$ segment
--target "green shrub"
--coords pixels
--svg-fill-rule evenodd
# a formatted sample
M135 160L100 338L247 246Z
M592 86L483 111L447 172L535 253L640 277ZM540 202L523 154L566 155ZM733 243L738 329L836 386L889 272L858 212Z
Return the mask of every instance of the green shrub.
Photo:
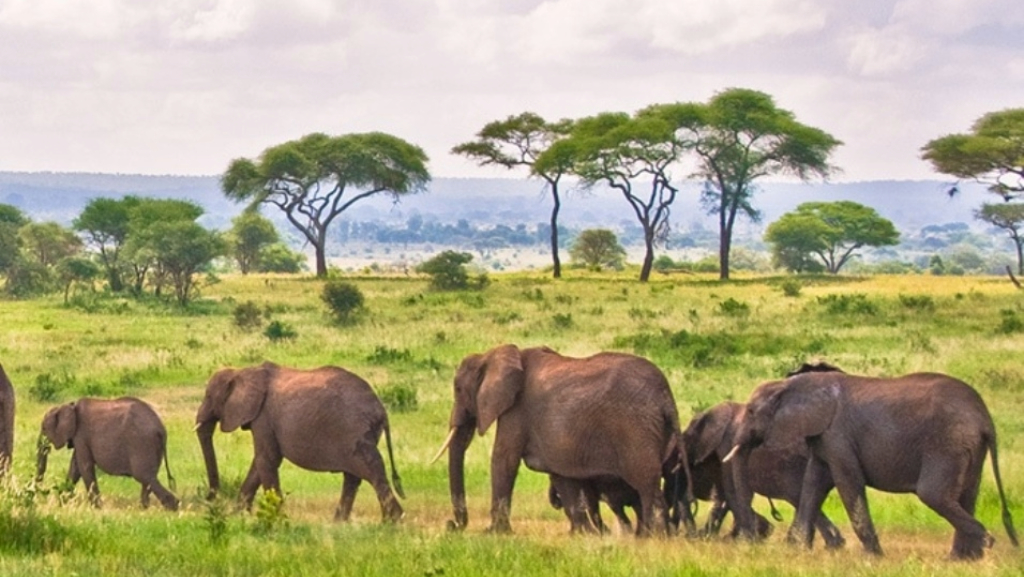
M552 317L552 321L553 325L556 329L567 329L573 327L573 322L572 315L567 313L557 313Z
M29 388L29 397L39 402L51 402L59 400L63 395L67 391L74 385L76 380L74 376L65 371L58 375L49 372L37 375L34 382Z
M267 338L274 342L296 338L298 335L296 331L289 325L280 321L275 320L270 322L263 333Z
M929 295L906 295L900 294L898 297L899 301L905 308L925 312L930 312L935 310L935 303L933 298Z
M411 362L412 356L408 349L396 349L378 345L371 354L367 356L367 361L374 364L390 364Z
M735 299L731 297L718 303L718 310L721 315L732 317L745 317L749 315L750 311L749 305L743 302L735 300Z
M254 302L250 300L236 306L233 311L233 318L235 326L244 331L252 331L257 329L263 324L262 312L258 305Z
M287 516L284 511L284 498L277 490L262 490L253 503L254 514L256 521L254 532L260 535L267 535L282 527L287 527Z
M379 396L382 402L389 411L403 413L416 411L418 407L417 389L411 384L403 383L389 386L380 391Z
M823 306L825 313L833 315L856 314L868 316L874 316L878 314L879 310L876 304L868 300L867 296L863 294L830 294L825 296L817 298L817 303Z
M480 290L486 287L490 281L485 272L480 274L475 279L471 280L465 265L472 261L473 256L469 253L446 250L416 267L416 271L431 276L431 287L437 290L458 290L475 289Z
M339 323L349 323L359 309L363 307L365 299L363 293L354 284L339 280L330 280L325 283L321 295L321 299L328 307Z
M784 296L794 298L800 296L802 288L802 284L795 279L785 279L780 285L780 287Z
M0 552L17 555L42 555L62 552L72 541L71 531L60 524L56 518L39 512L35 503L38 490L32 485L24 488L16 486L13 478L7 478L0 490Z
M1001 317L1000 324L996 331L1002 334L1008 334L1024 332L1024 323L1018 315L1017 312L1011 309L1003 309L1000 311Z

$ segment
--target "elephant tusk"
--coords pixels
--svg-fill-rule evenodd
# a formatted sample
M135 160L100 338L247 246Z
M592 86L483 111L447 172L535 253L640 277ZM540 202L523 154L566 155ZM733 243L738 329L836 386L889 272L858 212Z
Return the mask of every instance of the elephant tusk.
M434 464L445 452L454 438L456 434L457 430L455 427L452 427L447 437L442 446L437 453L430 462L430 464Z
M197 422L193 428L193 432L198 432L198 431L201 427L204 424L202 423Z
M740 445L736 444L731 450L723 459L723 463L729 462L732 458L736 456L740 449Z

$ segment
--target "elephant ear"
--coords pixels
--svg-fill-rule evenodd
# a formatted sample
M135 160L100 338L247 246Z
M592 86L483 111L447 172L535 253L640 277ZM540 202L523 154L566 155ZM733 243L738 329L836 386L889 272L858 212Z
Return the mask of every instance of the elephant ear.
M778 392L775 400L776 406L772 421L772 425L765 439L766 444L774 445L792 443L794 439L802 440L820 435L827 430L836 414L838 407L839 387L837 383L815 378L797 378L790 379Z
M504 345L494 349L487 354L476 399L477 411L477 426L479 434L484 434L493 422L502 414L513 406L524 385L525 377L520 351L515 345Z
M229 391L225 401L221 423L221 431L230 432L240 427L246 427L257 417L262 407L268 389L270 368L265 366L238 370L228 384Z
M699 464L707 459L719 449L725 439L726 433L735 417L735 410L730 404L721 404L700 413L694 417L684 434L684 441L691 456L693 465ZM732 447L726 447L726 452Z
M77 430L77 413L74 403L69 403L53 409L48 413L44 419L43 429L44 433L55 447L59 449L66 446L73 448L72 440Z

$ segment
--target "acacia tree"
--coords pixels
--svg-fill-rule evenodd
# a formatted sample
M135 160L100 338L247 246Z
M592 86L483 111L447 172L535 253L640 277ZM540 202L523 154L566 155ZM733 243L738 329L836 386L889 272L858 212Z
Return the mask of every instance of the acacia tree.
M550 156L573 159L573 171L581 178L581 185L588 188L602 182L622 194L633 210L642 229L646 249L639 280L644 283L649 279L653 264L655 243L668 234L670 207L678 193L678 188L673 185L669 169L686 149L686 143L676 138L671 125L658 116L648 115L632 117L624 113L604 113L576 121L569 137L553 144L538 162L547 162Z
M828 272L835 274L854 256L856 251L865 246L886 246L898 244L899 235L891 221L882 217L872 208L850 201L831 202L809 202L799 205L795 211L785 214L767 228L764 239L772 245L778 261L780 254L788 254L791 260L780 263L792 270L792 263L799 262L794 255L816 256Z
M176 223L194 223L204 212L201 207L189 201L172 199L146 199L139 200L128 212L129 219L128 232L121 256L133 275L132 291L137 295L141 294L147 281L154 286L154 291L158 296L168 276L168 271L163 267L160 256L170 245L170 241L163 238L164 227Z
M1024 237L1022 233L1024 229L1024 203L1007 203L1005 204L984 204L975 214L976 218L1006 231L1015 244L1018 267L1018 275L1024 275Z
M574 261L581 262L589 268L600 270L603 266L616 269L621 268L627 252L620 244L613 231L606 229L587 229L580 232L571 249L570 253Z
M733 88L718 93L706 104L682 103L653 105L640 114L662 117L676 128L677 140L692 143L691 150L697 160L693 176L704 180L703 200L710 212L718 217L720 240L719 251L720 279L728 279L732 236L737 217L741 212L756 222L761 217L752 202L757 180L767 176L784 175L795 176L804 181L816 176L826 178L836 169L827 162L831 153L841 142L824 131L799 123L791 112L777 107L772 96L751 89Z
M89 201L78 217L73 220L72 228L85 236L86 243L98 251L99 259L105 271L110 290L114 292L121 292L124 288L121 254L129 232L130 211L140 203L140 198L129 195L120 199L106 198L97 198Z
M572 170L572 158L550 154L541 162L537 162L554 142L567 137L573 122L565 119L552 124L533 112L525 112L515 116L509 116L505 120L488 123L477 134L476 140L460 144L452 148L451 152L476 159L480 165L498 165L510 169L525 167L529 169L531 175L542 179L551 194L553 203L550 221L550 241L554 278L561 278L561 265L559 254L558 227L557 223L561 204L559 185L562 178Z
M326 253L327 231L333 221L356 202L381 193L391 194L396 201L401 195L423 190L431 178L426 167L427 157L422 149L394 136L378 132L335 136L315 133L268 148L255 160L241 158L233 160L221 179L222 190L227 197L236 201L249 201L251 208L265 202L279 208L314 248L317 277L327 277Z
M1014 108L986 114L974 122L970 133L951 134L929 141L921 150L923 159L929 161L937 172L954 176L959 179L970 179L986 185L990 191L999 195L1006 201L1024 195L1024 108ZM959 187L953 184L949 192L954 195Z

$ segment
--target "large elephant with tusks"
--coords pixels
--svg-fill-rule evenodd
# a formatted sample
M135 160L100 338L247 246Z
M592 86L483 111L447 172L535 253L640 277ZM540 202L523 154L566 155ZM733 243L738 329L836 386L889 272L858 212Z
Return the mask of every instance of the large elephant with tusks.
M584 358L566 357L546 347L521 349L508 343L481 354L468 355L461 363L454 378L454 403L450 419L450 432L442 450L449 449L449 484L455 519L449 522L449 528L463 528L468 524L463 458L475 432L483 435L495 422L496 430L491 458L491 532L511 532L510 517L513 487L521 461L530 469L571 479L620 478L640 495L642 524L637 533L666 530L666 505L660 483L664 464L676 453L679 440L679 421L675 402L664 374L648 360L633 355L607 352Z

